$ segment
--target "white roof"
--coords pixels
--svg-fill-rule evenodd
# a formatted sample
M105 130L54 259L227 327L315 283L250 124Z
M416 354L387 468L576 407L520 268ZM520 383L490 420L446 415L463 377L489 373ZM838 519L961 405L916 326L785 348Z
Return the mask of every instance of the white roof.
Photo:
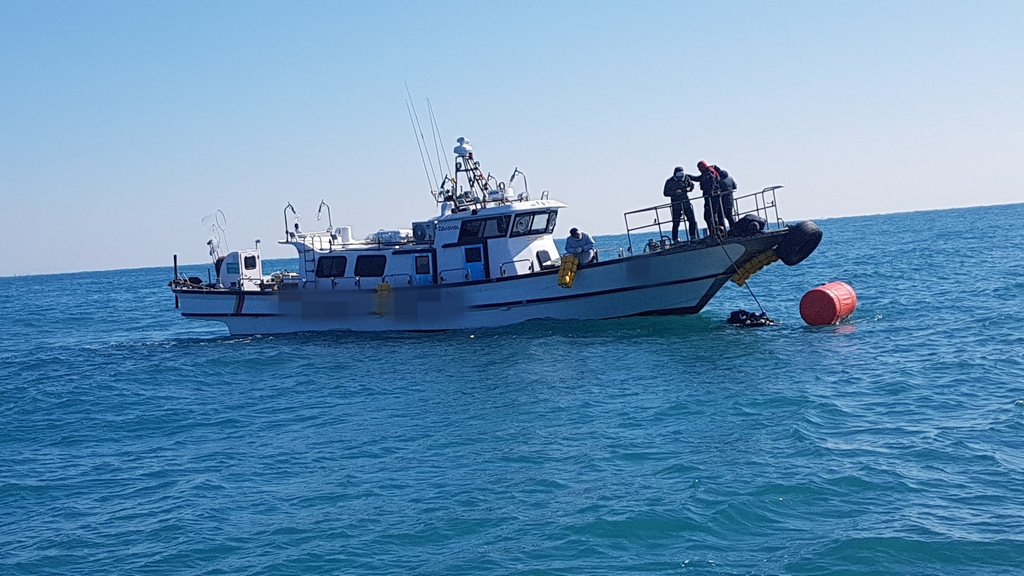
M471 210L466 210L450 214L437 217L438 221L460 220L462 219L483 217L534 211L546 209L557 209L566 208L566 205L553 200L544 199L538 200L519 201L476 209L475 212Z

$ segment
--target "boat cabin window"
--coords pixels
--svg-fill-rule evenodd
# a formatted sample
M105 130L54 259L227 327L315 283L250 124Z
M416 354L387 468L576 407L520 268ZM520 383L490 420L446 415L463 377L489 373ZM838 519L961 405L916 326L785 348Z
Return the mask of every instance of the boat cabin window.
M530 213L517 215L513 226L513 230L511 236L517 236L548 233L553 233L557 217L557 212L551 211L544 212Z
M475 263L482 262L483 259L482 254L482 248L478 246L474 246L465 249L465 263Z
M344 276L347 266L347 256L323 256L318 259L315 275L319 278L340 277Z
M478 239L483 239L499 237L503 237L507 234L510 217L509 215L505 215L497 217L467 220L463 221L460 227L459 238L459 243Z
M385 255L359 255L356 260L354 274L359 277L380 277L384 276L387 259Z
M247 270L251 270L255 269L257 265L257 260L255 255L244 256L244 268Z
M430 257L425 255L421 256L416 256L415 261L415 273L419 275L425 275L430 274Z

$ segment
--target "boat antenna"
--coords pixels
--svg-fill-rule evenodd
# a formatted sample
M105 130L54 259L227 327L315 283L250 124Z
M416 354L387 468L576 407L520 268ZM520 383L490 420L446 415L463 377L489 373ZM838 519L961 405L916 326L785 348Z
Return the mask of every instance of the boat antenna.
M419 147L422 142L421 154L425 151L426 161L430 166L430 169L427 173L429 182L434 169L432 160L429 155L429 149L426 144L425 140L415 107L407 83L405 83L408 98L407 105L410 109L411 113L414 118L414 134L418 135L419 139L417 143ZM436 190L440 185L435 176L432 190Z
M428 182L428 186L431 190L432 194L435 188L431 180L431 178L420 142L416 135L416 128L409 102L406 99L407 111L408 111L414 132L414 139L416 142L421 158Z
M440 151L440 143L443 139L440 134L439 128L437 124L430 100L427 97L427 107L431 123L432 133L434 137L435 149L437 156L440 169L443 156ZM445 169L449 168L445 160L444 165ZM441 177L443 181L445 175L442 172Z

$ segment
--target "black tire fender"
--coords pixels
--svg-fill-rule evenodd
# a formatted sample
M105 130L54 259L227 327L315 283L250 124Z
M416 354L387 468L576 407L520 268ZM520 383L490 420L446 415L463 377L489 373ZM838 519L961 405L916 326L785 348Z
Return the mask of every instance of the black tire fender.
M776 254L782 262L789 266L795 265L806 259L819 245L823 236L822 230L812 221L808 220L799 223L791 227L787 234L783 237L775 249Z

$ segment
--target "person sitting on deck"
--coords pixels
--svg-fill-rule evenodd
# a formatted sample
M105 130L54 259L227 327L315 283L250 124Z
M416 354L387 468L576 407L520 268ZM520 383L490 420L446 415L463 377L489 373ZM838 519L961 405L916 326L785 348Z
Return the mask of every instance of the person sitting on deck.
M565 254L577 257L581 266L590 262L596 258L595 244L592 238L588 233L581 231L577 228L571 228L570 234L565 243Z

